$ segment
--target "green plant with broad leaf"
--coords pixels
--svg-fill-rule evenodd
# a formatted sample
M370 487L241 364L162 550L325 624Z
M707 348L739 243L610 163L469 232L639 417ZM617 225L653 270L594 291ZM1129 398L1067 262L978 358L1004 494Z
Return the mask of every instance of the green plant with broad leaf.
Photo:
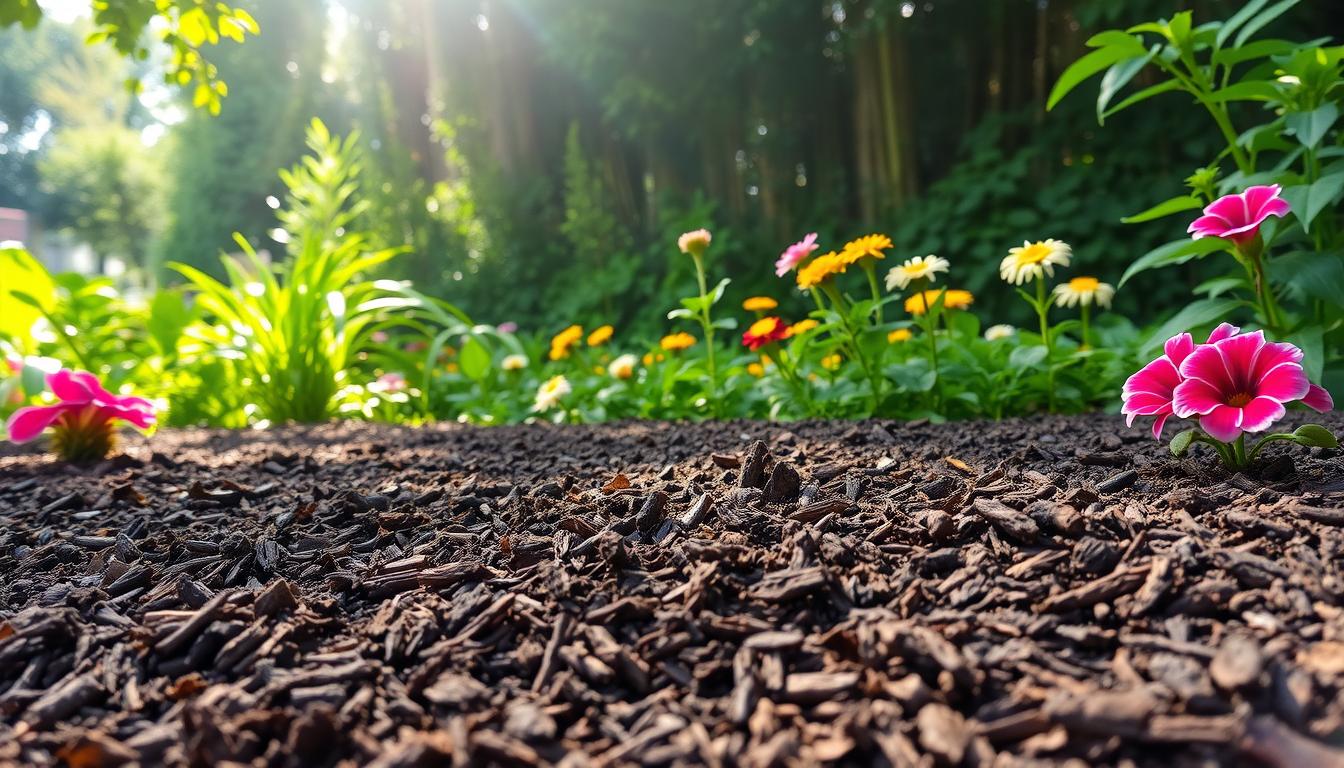
M1344 219L1339 206L1344 197L1344 151L1340 119L1344 106L1344 48L1325 38L1299 42L1271 36L1274 23L1301 0L1250 0L1228 19L1197 24L1191 11L1128 28L1104 31L1087 40L1092 50L1063 72L1047 100L1050 108L1088 79L1101 75L1095 111L1099 122L1150 99L1184 97L1205 116L1224 144L1212 162L1186 179L1188 193L1160 202L1123 220L1131 224L1147 224L1182 214L1192 219L1221 196L1258 186L1279 185L1293 217L1265 222L1255 243L1235 243L1216 237L1175 239L1139 257L1127 269L1119 285L1148 270L1184 265L1217 252L1230 252L1241 269L1212 276L1195 287L1200 297L1150 334L1145 347L1154 349L1173 330L1233 316L1252 316L1261 327L1306 347L1314 344L1324 349L1316 364L1335 387L1344 386Z

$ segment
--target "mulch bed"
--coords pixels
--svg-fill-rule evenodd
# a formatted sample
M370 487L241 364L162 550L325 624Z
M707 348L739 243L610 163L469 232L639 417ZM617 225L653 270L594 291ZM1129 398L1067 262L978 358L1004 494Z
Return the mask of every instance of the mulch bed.
M970 424L833 423L402 428L352 423L240 433L165 430L99 466L72 468L30 451L0 448L0 763L98 765L630 765L1235 765L1344 765L1344 453L1273 448L1255 476L1227 475L1205 454L1176 462L1140 428L1100 415Z

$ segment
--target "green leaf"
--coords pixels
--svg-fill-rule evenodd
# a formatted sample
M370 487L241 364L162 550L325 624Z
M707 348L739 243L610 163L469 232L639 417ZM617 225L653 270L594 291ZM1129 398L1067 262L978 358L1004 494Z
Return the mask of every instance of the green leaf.
M1102 115L1107 118L1129 107L1162 93L1181 89L1180 81L1172 80L1167 80L1137 92L1131 95L1109 109Z
M1117 47L1129 49L1136 49L1141 53L1144 47L1140 39L1135 36L1124 31L1116 30L1107 30L1091 36L1086 42L1086 46L1090 48L1096 48Z
M1239 101L1271 101L1279 99L1279 93L1274 81L1266 80L1245 80L1215 91L1209 95L1209 99L1214 102Z
M1337 251L1331 252L1297 251L1273 259L1269 264L1271 278L1287 278L1283 280L1301 295L1322 300L1336 306L1344 306L1344 252Z
M695 314L691 309L683 308L670 310L667 315L667 319L671 320L682 319L695 319Z
M1248 60L1287 54L1298 48L1299 44L1284 39L1267 39L1253 42L1242 47L1220 50L1213 54L1212 61L1216 66L1231 67ZM1306 45L1310 46L1318 45L1329 40L1325 38Z
M1216 39L1216 47L1220 48L1224 45L1225 41L1262 8L1267 4L1269 0L1251 0L1225 22L1219 32Z
M1193 293L1198 294L1205 294L1210 298L1214 298L1224 293L1245 287L1248 283L1244 277L1231 275L1212 278L1204 281L1194 288Z
M1184 263L1196 258L1200 258L1216 251L1227 249L1228 243L1216 238L1202 238L1198 240L1186 239L1174 241L1153 249L1135 261L1126 269L1119 283L1119 287L1123 287L1129 279L1142 272L1152 269Z
M1184 211L1202 208L1204 203L1199 199L1188 195L1182 195L1170 199L1132 216L1121 218L1121 222L1127 224L1140 223L1150 221Z
M1309 231L1311 223L1322 210L1339 200L1344 190L1344 170L1321 177L1311 184L1286 187L1282 190L1281 196L1288 201L1295 215L1305 231Z
M1245 25L1237 35L1234 45L1239 48L1255 33L1294 6L1298 4L1299 0L1281 0L1281 2L1269 7L1249 21Z
M1043 345L1034 345L1030 346L1021 346L1013 350L1008 359L1009 366L1020 371L1025 371L1035 369L1041 365L1047 358L1049 350Z
M1094 75L1121 61L1146 55L1146 51L1137 38L1130 38L1133 42L1133 46L1123 45L1112 45L1090 52L1067 68L1056 83L1047 101L1047 110L1053 109L1056 103L1077 86Z
M476 336L469 336L462 346L458 356L460 369L464 375L476 381L482 380L490 371L492 356L487 347Z
M41 263L25 250L17 248L2 248L0 252L0 275L4 276L0 291L0 336L8 336L26 347L33 324L42 314L42 310L51 306L55 301L55 282ZM13 293L22 293L36 300L36 306L18 299Z
M1122 89L1148 64L1159 49L1157 45L1145 56L1131 58L1113 65L1103 75L1096 104L1097 119L1099 124L1104 124L1107 108L1114 96Z
M731 278L724 278L708 293L710 306L718 303L722 296L726 288L731 282Z
M1304 446L1326 448L1332 449L1339 447L1338 439L1325 427L1315 424L1306 424L1297 428L1292 434L1293 441Z
M176 354L177 343L183 331L191 321L192 314L180 292L167 290L161 290L155 294L151 301L147 329L163 355L170 356Z
M1197 434L1197 430L1192 428L1175 434L1169 443L1169 448L1174 457L1183 458L1188 452Z
M1167 321L1153 331L1140 347L1142 351L1146 352L1159 346L1175 334L1186 331L1224 319L1236 310L1244 306L1244 302L1237 299L1201 299L1188 305Z
M1334 102L1326 102L1316 109L1309 112L1295 112L1287 114L1285 118L1286 125L1302 145L1309 149L1314 149L1321 141L1339 117L1339 110Z

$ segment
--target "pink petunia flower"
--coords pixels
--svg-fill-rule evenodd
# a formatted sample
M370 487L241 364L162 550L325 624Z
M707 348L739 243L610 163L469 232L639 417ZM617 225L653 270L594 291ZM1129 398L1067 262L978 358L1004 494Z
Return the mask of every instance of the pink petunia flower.
M88 460L102 458L111 448L116 420L124 420L144 430L156 423L155 406L142 397L114 395L103 388L96 376L88 372L63 369L46 376L47 385L61 402L53 405L24 407L13 413L7 421L8 438L15 443L23 443L38 438L49 426L55 429L57 452L69 460Z
M519 327L517 323L513 321L507 321L499 324L497 327L497 331L501 333L516 333Z
M1222 442L1232 442L1242 434L1265 431L1285 414L1285 404L1301 400L1314 410L1325 411L1333 407L1332 399L1324 389L1310 383L1301 365L1303 351L1292 344L1266 341L1262 330L1251 333L1231 336L1195 349L1180 363L1179 373L1183 380L1174 389L1172 408L1178 418L1198 417L1201 429L1211 437Z
M1155 416L1152 432L1155 439L1160 439L1165 423L1173 412L1173 401L1175 389L1183 380L1179 367L1196 348L1190 333L1181 333L1168 340L1164 346L1164 354L1151 362L1127 379L1122 388L1123 407L1121 412L1127 416L1127 425L1131 426L1137 416ZM1206 344L1212 344L1240 333L1240 328L1224 322L1211 333Z
M776 274L780 277L784 276L812 253L819 248L816 242L818 236L816 232L807 234L804 239L790 246L781 254L776 263Z
M1261 225L1270 216L1282 217L1290 212L1290 204L1279 196L1281 188L1278 184L1266 186L1252 186L1240 194L1227 195L1218 199L1204 209L1204 215L1195 220L1187 230L1196 240L1205 237L1221 237L1239 245L1255 238Z

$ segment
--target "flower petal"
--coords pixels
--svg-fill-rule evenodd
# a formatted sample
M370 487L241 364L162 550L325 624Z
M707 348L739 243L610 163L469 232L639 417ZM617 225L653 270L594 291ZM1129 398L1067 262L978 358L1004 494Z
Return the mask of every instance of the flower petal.
M1170 413L1165 413L1159 415L1152 425L1152 433L1155 440L1160 440L1166 422L1172 414Z
M1263 331L1256 331L1251 333L1230 337L1212 345L1222 358L1226 374L1225 380L1229 386L1223 388L1226 394L1250 393L1255 383L1254 371L1260 353L1266 344ZM1220 382L1205 379L1216 384Z
M92 401L96 395L96 390L88 385L91 378L94 386L101 390L97 385L97 380L86 372L69 370L64 368L46 376L47 386L57 398L64 402L74 404L86 404Z
M67 403L47 406L28 406L15 411L8 419L6 426L10 441L16 443L24 443L35 439L48 427L60 418L67 411L72 409Z
M1215 328L1211 333L1206 343L1213 344L1224 339L1237 335L1241 332L1241 328L1225 322Z
M1206 217L1217 217L1222 219L1228 228L1241 226L1249 222L1250 216L1245 200L1241 195L1231 194L1222 197L1207 206L1203 211Z
M1301 400L1303 404L1312 409L1323 413L1333 409L1333 399L1329 392L1319 385L1310 384L1308 392Z
M1218 405L1211 413L1201 416L1199 420L1200 426L1209 436L1222 442L1230 442L1236 439L1242 432L1240 427L1242 416L1242 409L1224 405Z
M1255 385L1254 394L1259 397L1269 397L1281 403L1292 402L1303 398L1310 392L1310 384L1301 366L1296 363L1283 363L1259 378Z
M1202 379L1193 378L1183 381L1175 390L1173 400L1173 411L1179 418L1189 418L1193 416L1208 414L1217 408L1223 406L1224 400L1223 393L1215 386Z
M1183 384L1192 379L1202 380L1218 393L1217 399L1222 402L1222 394L1232 395L1235 384L1232 380L1224 360L1216 345L1203 345L1196 348L1180 365L1180 374L1186 380Z
M1169 339L1164 345L1164 351L1166 356L1175 366L1179 366L1195 347L1193 339L1189 333L1181 333Z
M1164 356L1153 360L1128 378L1122 388L1122 396L1127 402L1133 395L1143 392L1164 397L1169 400L1174 389L1183 380L1172 361Z
M1275 422L1282 418L1286 411L1282 403L1272 398L1266 397L1255 397L1242 410L1241 428L1247 432L1260 432L1266 430Z
M1256 363L1251 373L1252 380L1259 380L1271 370L1286 363L1291 364L1298 364L1304 359L1304 352L1293 344L1278 342L1266 342L1256 358Z

